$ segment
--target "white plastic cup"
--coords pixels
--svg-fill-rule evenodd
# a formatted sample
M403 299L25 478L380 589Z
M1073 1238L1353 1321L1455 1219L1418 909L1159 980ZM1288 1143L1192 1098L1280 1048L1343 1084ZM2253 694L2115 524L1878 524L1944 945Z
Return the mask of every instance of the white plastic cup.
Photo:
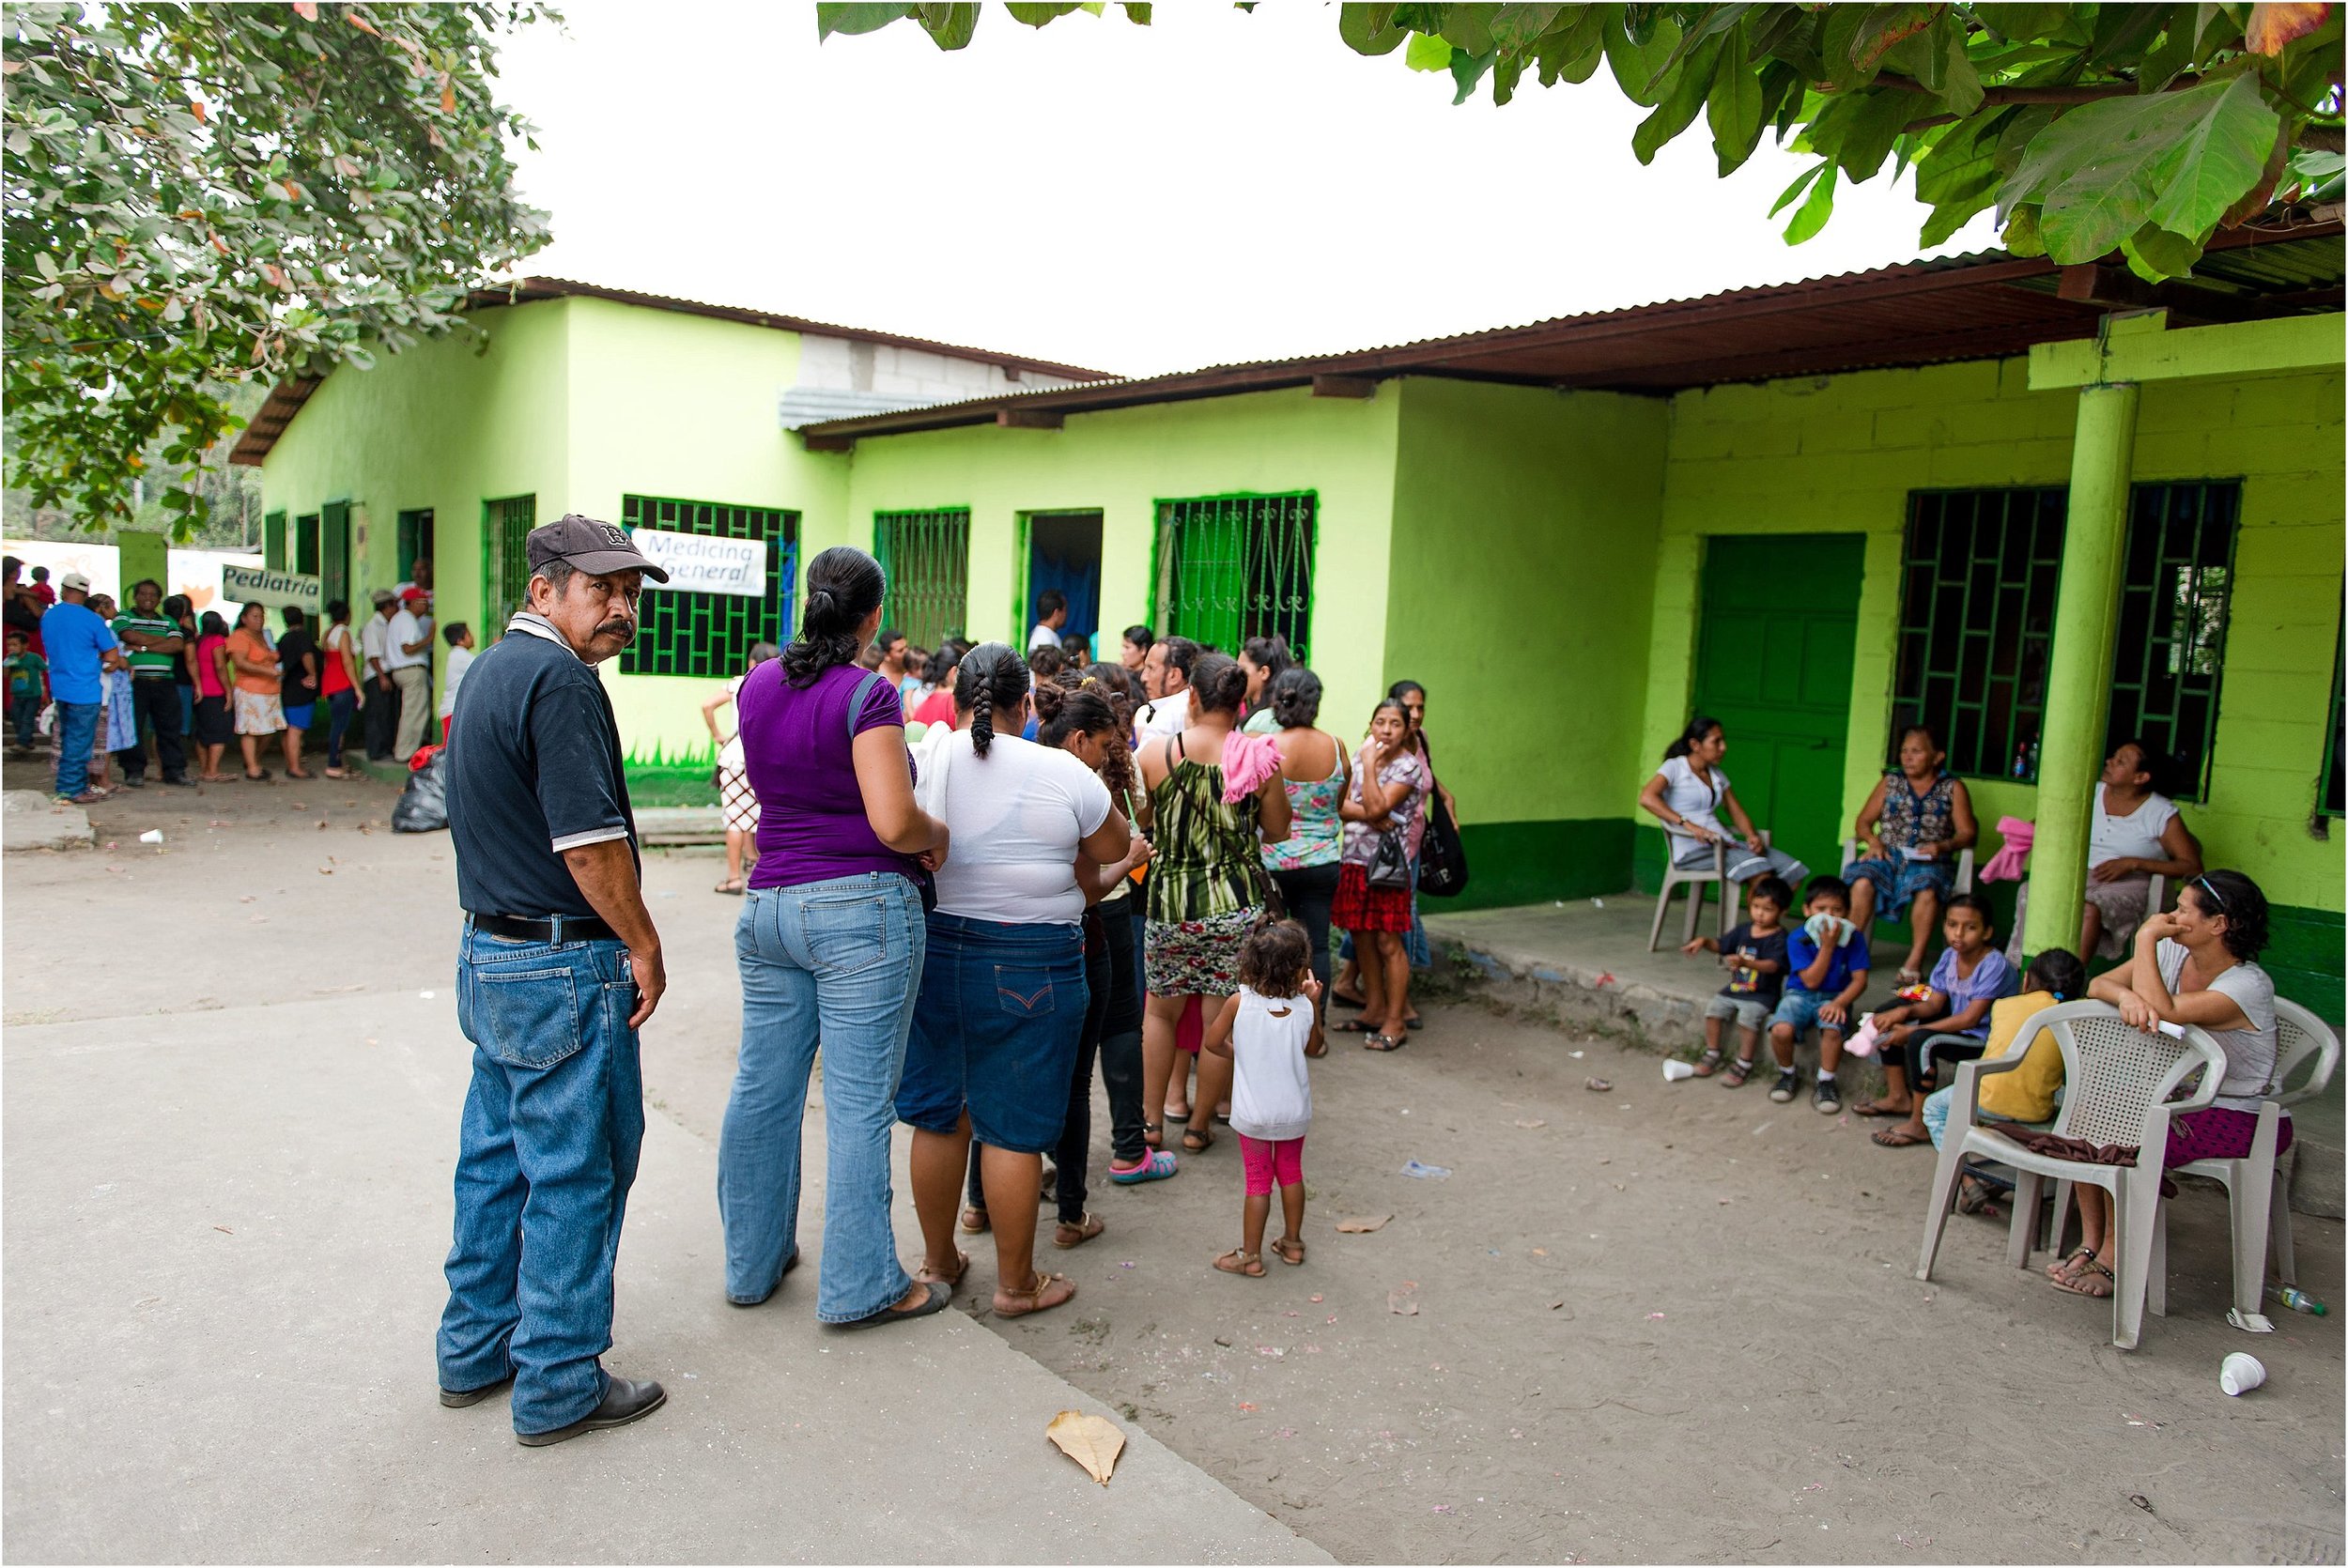
M2233 1352L2226 1356L2222 1363L2219 1380L2222 1391L2230 1396L2238 1396L2263 1385L2266 1376L2265 1368L2257 1359L2244 1352Z
M147 844L162 844L164 840L164 835L161 829L150 829L141 834L139 841Z
M1678 1082L1693 1078L1696 1074L1694 1065L1678 1059L1666 1059L1661 1066L1665 1082Z

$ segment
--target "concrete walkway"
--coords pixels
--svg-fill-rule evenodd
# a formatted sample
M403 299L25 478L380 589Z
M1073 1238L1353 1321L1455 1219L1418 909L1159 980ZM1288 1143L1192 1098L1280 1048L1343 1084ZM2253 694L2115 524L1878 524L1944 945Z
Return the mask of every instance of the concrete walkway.
M813 1322L811 1268L761 1310L723 1302L712 1141L654 1101L621 1257L614 1372L661 1378L671 1404L640 1425L539 1451L516 1446L502 1397L459 1411L437 1405L431 1344L449 1229L451 1168L469 1059L445 981L393 991L399 970L447 973L444 924L361 965L348 930L386 927L310 867L323 833L267 839L196 817L197 851L106 865L109 856L10 857L5 943L14 1007L5 1040L5 1531L12 1560L239 1560L1330 1561L1326 1555L1120 1418L1129 1443L1112 1484L1099 1487L1044 1439L1045 1423L1066 1407L1119 1418L959 1311L865 1335L823 1330ZM344 831L400 882L440 856L446 839L371 840ZM282 883L309 911L270 900L275 923L248 927L232 889ZM821 1207L822 1139L811 1127L802 1241L813 1247ZM287 792L215 791L193 809L231 815ZM187 912L143 948L137 921L160 908ZM343 975L370 987L320 997ZM137 818L102 830L134 838Z

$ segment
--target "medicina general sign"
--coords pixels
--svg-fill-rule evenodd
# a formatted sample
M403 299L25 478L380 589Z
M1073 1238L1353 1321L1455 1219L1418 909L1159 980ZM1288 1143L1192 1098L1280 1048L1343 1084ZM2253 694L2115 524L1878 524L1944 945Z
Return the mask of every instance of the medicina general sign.
M646 582L646 589L758 597L765 594L767 544L762 540L729 538L638 528L629 535L637 549L670 574L667 584Z

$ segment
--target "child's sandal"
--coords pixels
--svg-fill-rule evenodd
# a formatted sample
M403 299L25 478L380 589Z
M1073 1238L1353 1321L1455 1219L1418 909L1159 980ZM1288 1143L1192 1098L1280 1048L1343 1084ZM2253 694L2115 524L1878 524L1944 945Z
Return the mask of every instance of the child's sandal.
M1301 1266L1305 1261L1306 1250L1305 1243L1300 1239L1292 1241L1284 1237L1274 1239L1270 1245L1270 1249L1285 1265Z
M1755 1068L1754 1061L1739 1057L1731 1062L1722 1074L1723 1087L1734 1088L1740 1087L1749 1080Z
M1219 1271L1260 1279L1266 1272L1260 1253L1234 1249L1213 1259L1213 1267Z
M1720 1048L1707 1048L1696 1061L1693 1068L1694 1076L1701 1078L1709 1078L1721 1070L1724 1053Z

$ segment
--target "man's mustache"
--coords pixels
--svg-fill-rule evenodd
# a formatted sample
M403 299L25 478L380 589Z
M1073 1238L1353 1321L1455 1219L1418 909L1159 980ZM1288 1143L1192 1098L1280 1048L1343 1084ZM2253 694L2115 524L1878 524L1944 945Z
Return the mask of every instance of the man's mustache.
M617 637L624 644L632 642L637 634L637 623L630 619L615 618L599 625L595 633L599 637Z

